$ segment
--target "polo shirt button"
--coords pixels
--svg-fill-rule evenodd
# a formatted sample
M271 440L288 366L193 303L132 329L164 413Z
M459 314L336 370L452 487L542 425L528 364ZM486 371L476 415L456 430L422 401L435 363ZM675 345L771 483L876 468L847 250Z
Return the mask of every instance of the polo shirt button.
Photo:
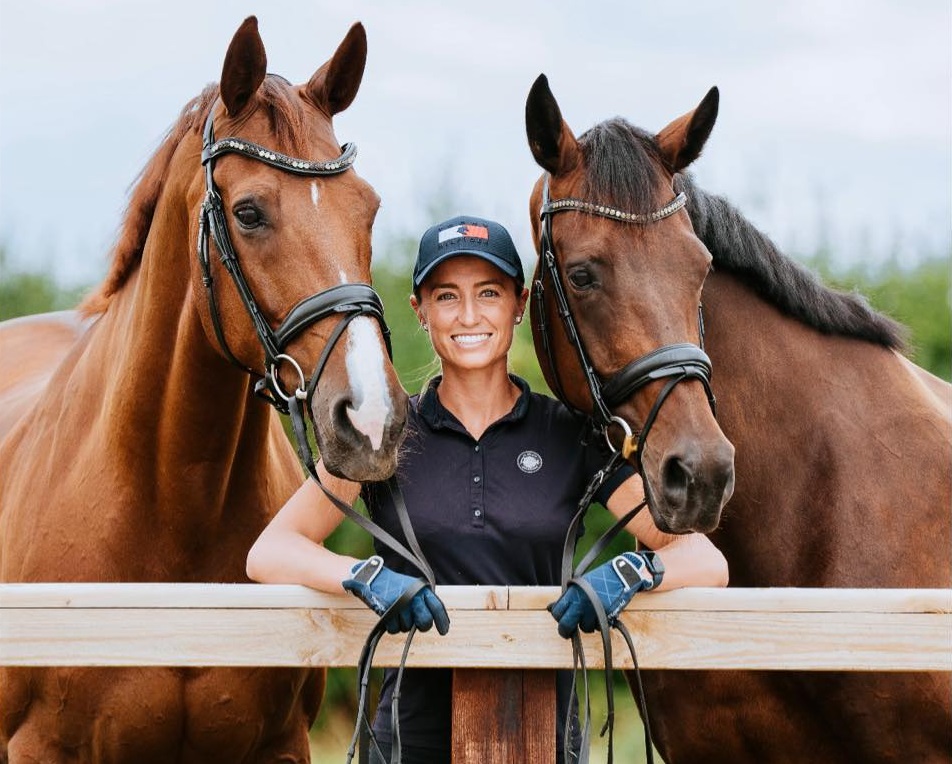
M480 481L480 476L477 475L473 477L473 482L475 483L479 483Z
M479 517L482 515L481 510L477 509L474 512L474 516Z
M480 446L478 445L476 445L474 449L476 453L480 451Z

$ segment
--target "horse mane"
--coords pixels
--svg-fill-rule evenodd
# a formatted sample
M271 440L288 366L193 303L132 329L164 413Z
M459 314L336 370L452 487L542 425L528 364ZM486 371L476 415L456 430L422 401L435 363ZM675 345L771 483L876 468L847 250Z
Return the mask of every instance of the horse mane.
M156 209L173 156L180 142L190 131L201 132L208 114L219 94L219 84L214 83L205 87L202 92L185 105L176 121L167 132L159 147L147 163L135 181L117 239L112 251L110 269L101 284L78 305L78 311L83 317L88 318L105 312L114 296L119 293L140 264ZM300 99L292 98L287 81L276 75L268 75L258 91L261 104L267 109L272 128L279 142L286 142L304 126L305 116Z
M854 337L896 350L905 346L905 331L898 323L872 309L864 297L856 293L845 293L827 287L808 269L781 253L769 238L758 230L725 199L707 193L697 187L689 174L675 175L675 188L688 194L687 208L695 231L713 255L715 266L739 277L757 293L786 314L826 334ZM588 199L636 213L645 213L657 208L656 190L667 177L667 165L653 136L618 116L598 124L578 137L586 169L582 191Z
M675 189L686 192L688 199L687 208L695 231L713 256L714 266L738 277L758 294L784 313L825 334L853 337L896 350L903 350L906 343L906 331L900 324L873 309L861 294L838 291L824 285L814 273L781 252L771 240L761 232L724 198L705 192L696 185L692 176L680 173L675 180Z

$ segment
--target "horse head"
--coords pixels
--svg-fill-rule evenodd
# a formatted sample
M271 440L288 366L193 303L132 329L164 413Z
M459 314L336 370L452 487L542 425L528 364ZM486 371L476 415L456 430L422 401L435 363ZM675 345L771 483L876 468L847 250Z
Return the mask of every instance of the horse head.
M199 255L192 269L193 286L208 341L235 364L265 375L259 389L281 411L297 403L309 409L317 444L326 467L333 473L355 481L383 479L394 472L397 447L405 424L407 399L389 359L389 338L379 298L370 286L371 232L380 197L351 167L356 148L336 141L331 118L351 105L361 81L367 52L364 28L355 23L332 57L303 85L294 86L277 76L266 74L266 55L253 16L237 30L225 57L219 89L205 116L202 158L205 173L195 172L190 194L193 224L191 240L198 241Z
M577 138L567 124L543 74L534 83L526 104L526 126L531 152L546 174L535 184L530 201L534 240L541 253L534 280L532 329L538 357L549 386L567 405L592 414L611 439L641 471L650 510L658 528L672 533L714 530L734 486L733 449L713 417L714 400L709 388L710 362L702 348L701 292L712 258L692 228L683 197L676 192L677 176L698 156L714 124L719 93L713 88L696 109L676 120L653 136L618 118L599 124Z

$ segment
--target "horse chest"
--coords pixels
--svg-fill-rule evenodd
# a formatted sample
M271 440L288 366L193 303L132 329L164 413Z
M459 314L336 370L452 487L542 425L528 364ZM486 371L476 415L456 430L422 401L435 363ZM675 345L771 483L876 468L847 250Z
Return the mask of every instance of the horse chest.
M323 685L322 672L285 669L52 669L32 672L11 671L2 677L14 696L23 699L24 683L29 683L33 693L25 715L17 726L3 730L11 760L62 760L75 755L79 760L99 763L202 762L307 761L308 735ZM0 699L0 706L7 720L17 715Z

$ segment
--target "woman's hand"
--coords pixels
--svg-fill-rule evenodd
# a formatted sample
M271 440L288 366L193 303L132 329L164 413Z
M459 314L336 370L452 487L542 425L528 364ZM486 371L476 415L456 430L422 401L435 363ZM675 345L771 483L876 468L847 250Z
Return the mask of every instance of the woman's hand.
M342 581L343 588L353 593L379 615L383 616L405 593L422 583L423 585L398 612L390 616L385 624L387 631L392 634L402 631L407 632L414 626L421 631L427 631L435 624L438 632L443 636L448 632L450 621L444 605L424 580L398 573L386 568L381 557L374 556L353 566L350 576Z
M598 597L607 617L609 624L613 623L623 609L637 592L652 589L660 584L664 571L657 557L651 552L626 552L581 576ZM558 624L559 635L570 639L579 628L589 634L598 628L598 620L594 605L585 591L576 583L571 583L559 599L548 608Z

